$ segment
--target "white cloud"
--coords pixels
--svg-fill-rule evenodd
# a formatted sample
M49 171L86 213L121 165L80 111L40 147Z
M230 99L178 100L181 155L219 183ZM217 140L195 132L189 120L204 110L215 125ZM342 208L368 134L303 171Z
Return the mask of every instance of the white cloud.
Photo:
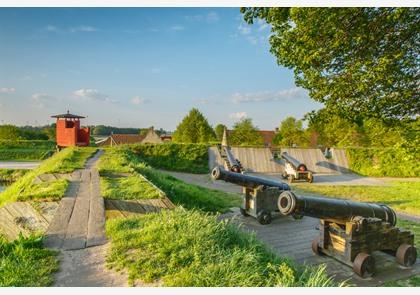
M131 99L131 103L135 105L140 105L148 102L149 100L142 98L140 96L136 96Z
M51 103L54 99L53 97L46 93L34 93L31 97L31 101L33 105L34 106L38 108L43 108L47 105Z
M181 31L185 30L185 27L181 25L174 25L170 27L169 30L174 31Z
M206 21L209 22L216 22L220 20L219 16L216 12L213 11L209 12L206 16Z
M12 87L8 88L6 87L2 87L4 88L0 88L0 93L6 93L8 94L13 93L17 90L16 89Z
M256 23L258 27L258 29L256 29L260 32L263 31L271 26L266 22L267 21L261 19L257 19L257 23Z
M241 120L247 117L247 113L245 112L237 112L229 114L229 118L239 120Z
M83 98L92 100L103 101L112 103L116 103L117 101L113 99L109 98L109 96L100 92L96 89L89 89L83 88L73 92L73 95L79 98Z
M220 18L218 14L214 11L210 11L210 12L206 14L202 14L190 15L185 16L185 19L189 21L198 21L196 22L204 21L208 23L213 23L218 22Z
M238 30L241 35L247 35L251 34L251 27L247 24L243 22L241 22L238 27Z
M81 26L73 27L69 29L71 33L78 32L93 32L98 31L98 29L94 27L90 26L82 25Z
M46 31L53 32L59 32L63 31L58 27L53 25L48 25L44 28Z
M261 102L266 102L279 101L291 99L296 99L300 98L305 97L306 93L305 89L295 87L290 89L283 90L276 92L271 91L267 91L252 93L236 93L231 96L232 102L236 103Z

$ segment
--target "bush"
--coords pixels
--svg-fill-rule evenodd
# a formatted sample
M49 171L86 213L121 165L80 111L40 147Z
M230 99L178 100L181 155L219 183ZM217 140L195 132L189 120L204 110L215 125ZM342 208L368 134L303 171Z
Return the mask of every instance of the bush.
M350 148L346 149L349 162L349 168L360 175L383 177L381 176L396 177L420 177L419 154L420 150L417 148L413 150L401 147L394 147L392 148Z
M118 269L127 268L130 283L140 280L146 283L157 283L166 286L234 287L251 286L331 286L335 284L327 276L323 268L313 269L299 269L289 260L277 256L253 235L242 231L235 225L226 221L219 222L215 216L202 213L198 211L188 211L181 209L178 209L126 219L115 219L107 222L107 235L111 240L111 248L107 260L109 266Z
M204 144L190 144L168 143L166 144L140 144L131 146L131 148L140 159L155 168L165 169L175 171L194 173L208 173L209 170L208 165L208 146Z
M53 282L52 273L58 270L58 263L55 252L42 248L41 238L35 237L24 238L21 236L16 240L12 242L8 242L4 237L0 236L0 287L13 286L19 287L22 286L32 287L47 286Z

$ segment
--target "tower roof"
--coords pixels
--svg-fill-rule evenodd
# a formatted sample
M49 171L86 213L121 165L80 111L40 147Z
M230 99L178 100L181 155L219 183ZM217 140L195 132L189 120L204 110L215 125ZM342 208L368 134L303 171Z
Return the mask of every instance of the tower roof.
M75 114L70 114L68 110L67 113L63 114L61 114L50 116L53 118L85 118L84 116L74 115Z

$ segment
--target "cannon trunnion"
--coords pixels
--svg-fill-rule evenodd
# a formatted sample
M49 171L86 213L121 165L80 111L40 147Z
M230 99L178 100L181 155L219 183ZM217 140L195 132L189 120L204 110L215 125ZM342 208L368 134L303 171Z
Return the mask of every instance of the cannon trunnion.
M256 218L260 224L267 224L271 223L272 215L271 213L278 210L277 205L278 199L281 193L286 190L290 190L290 188L287 184L282 182L233 172L225 170L220 167L215 167L212 171L212 178L215 180L222 180L239 185L243 187L243 202L240 210L242 215L247 216L252 216Z
M389 207L381 204L365 203L329 198L295 196L291 191L283 191L278 199L278 209L284 215L291 215L297 218L304 216L320 218L319 235L312 241L312 249L314 253L320 255L324 254L332 257L352 267L355 273L362 277L368 277L373 275L375 268L375 260L371 254L375 251L382 251L396 257L396 262L405 267L409 267L416 262L417 252L414 246L414 235L409 231L400 229L395 226L397 220L395 212Z
M306 165L302 163L301 163L296 159L291 156L286 152L283 152L281 155L285 162L285 170L283 174L283 178L287 178L290 183L301 180L302 181L307 181L311 183L313 182L313 176L312 172L308 170Z

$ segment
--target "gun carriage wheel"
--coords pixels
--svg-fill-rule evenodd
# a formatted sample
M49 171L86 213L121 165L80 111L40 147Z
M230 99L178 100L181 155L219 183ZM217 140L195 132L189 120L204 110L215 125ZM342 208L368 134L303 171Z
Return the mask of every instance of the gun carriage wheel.
M354 272L360 276L360 277L365 278L371 277L374 273L375 269L375 262L374 258L370 255L362 252L357 255L353 263L353 268Z
M417 251L415 247L411 245L407 244L403 244L398 247L398 248L396 252L396 259L397 263L403 266L408 267L412 266L416 261L417 257Z
M319 236L318 236L314 238L312 242L312 251L317 255L321 255L323 254L319 245L320 241L320 240Z
M270 224L272 219L272 216L270 212L266 210L263 210L257 214L257 221L261 224L263 225Z
M246 217L249 216L244 208L240 208L240 212L242 216Z

